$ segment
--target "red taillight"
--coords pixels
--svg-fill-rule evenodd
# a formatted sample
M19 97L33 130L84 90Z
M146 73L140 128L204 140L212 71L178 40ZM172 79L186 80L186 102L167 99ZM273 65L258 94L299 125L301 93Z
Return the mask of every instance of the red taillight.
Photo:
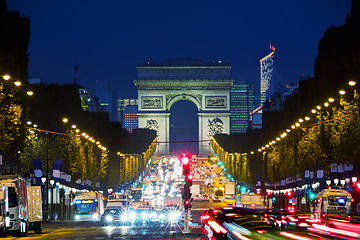
M238 215L235 213L229 213L224 216L233 217Z
M220 232L224 234L226 234L228 231L216 222L214 221L208 221L208 223L213 230L218 233L220 233Z
M255 230L260 234L262 234L268 232L265 230Z
M292 222L296 222L299 220L291 216L288 216L289 220Z
M245 240L252 240L242 235L238 232L234 230L232 232L238 239Z

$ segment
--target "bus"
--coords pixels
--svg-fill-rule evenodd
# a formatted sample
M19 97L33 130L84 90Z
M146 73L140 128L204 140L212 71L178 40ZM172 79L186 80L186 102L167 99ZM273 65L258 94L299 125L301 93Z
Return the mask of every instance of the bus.
M321 219L330 215L345 216L351 213L351 205L352 197L350 193L345 190L339 189L324 189L316 195L315 204L315 209L314 214L317 219Z
M101 216L104 212L104 208L103 197L102 193L95 191L91 191L89 192L80 192L76 194L73 202L75 214L75 220L80 221L100 221L101 217Z

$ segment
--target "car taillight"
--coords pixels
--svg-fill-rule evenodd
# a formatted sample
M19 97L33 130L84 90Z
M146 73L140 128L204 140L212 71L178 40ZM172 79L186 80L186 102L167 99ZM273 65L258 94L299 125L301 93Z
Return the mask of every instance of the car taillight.
M245 240L252 240L242 235L238 232L234 230L232 232L238 239Z
M299 220L291 216L288 216L289 220L292 222L296 222Z
M214 221L208 221L208 223L213 230L218 233L220 233L220 232L224 234L226 234L228 231L216 222Z

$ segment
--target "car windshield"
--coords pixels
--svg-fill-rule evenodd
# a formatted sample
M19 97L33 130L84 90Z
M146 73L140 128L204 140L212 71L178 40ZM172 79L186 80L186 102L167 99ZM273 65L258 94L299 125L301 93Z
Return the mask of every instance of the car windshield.
M92 212L95 211L96 207L94 203L75 203L75 212L81 214L87 214Z
M105 214L120 214L122 211L122 209L106 209L105 212Z

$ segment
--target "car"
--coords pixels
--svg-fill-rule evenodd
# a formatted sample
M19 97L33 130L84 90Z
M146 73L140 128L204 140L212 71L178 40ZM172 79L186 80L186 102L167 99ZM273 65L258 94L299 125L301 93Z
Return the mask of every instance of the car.
M115 225L121 225L122 222L121 217L124 214L125 210L121 207L115 207L113 208L107 208L104 212L101 217L101 224L102 226Z
M301 213L298 211L291 211L283 209L271 209L264 215L265 217L265 221L266 221L275 228L280 230L291 229L305 229L310 226L315 222L318 221L310 214L305 214Z
M205 201L209 202L209 197L206 193L202 192L201 194L196 194L193 198L194 201Z
M234 239L261 239L263 238L262 234L273 234L277 231L271 225L266 222L264 216L265 212L264 210L260 211L261 210L243 208L229 207L223 207L225 208L214 209L210 209L206 211L200 216L201 222L207 232L207 236L211 239Z

